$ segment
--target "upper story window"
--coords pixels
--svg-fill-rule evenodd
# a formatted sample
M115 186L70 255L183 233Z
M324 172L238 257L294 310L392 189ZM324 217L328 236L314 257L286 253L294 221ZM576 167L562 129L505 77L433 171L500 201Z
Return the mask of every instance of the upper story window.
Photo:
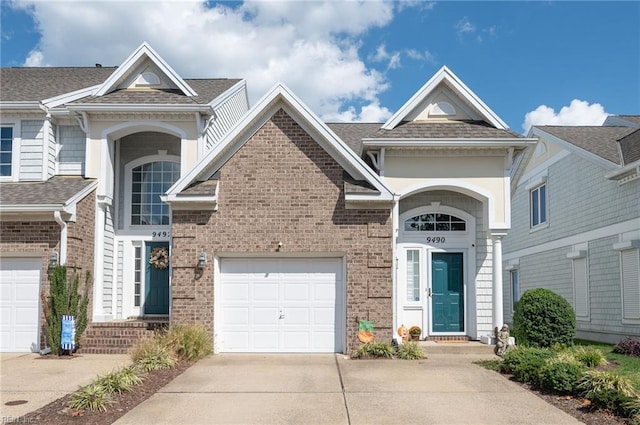
M533 228L547 223L547 195L546 182L532 189L530 193L531 222L531 227Z
M0 177L12 177L12 167L13 145L13 127L4 126L0 128Z
M405 220L404 225L404 231L466 231L466 221L450 214L432 213L418 215Z
M131 182L131 216L130 214L131 225L170 225L169 205L163 203L160 197L180 178L180 167L179 163L168 161L156 161L141 165L132 169Z

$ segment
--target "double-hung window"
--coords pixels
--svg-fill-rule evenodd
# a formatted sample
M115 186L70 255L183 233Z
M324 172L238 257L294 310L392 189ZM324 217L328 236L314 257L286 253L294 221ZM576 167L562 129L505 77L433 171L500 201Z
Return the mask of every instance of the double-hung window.
M11 177L12 175L13 138L13 127L7 126L2 126L0 129L0 177Z
M538 227L547 223L547 187L546 182L530 190L531 225L532 228Z

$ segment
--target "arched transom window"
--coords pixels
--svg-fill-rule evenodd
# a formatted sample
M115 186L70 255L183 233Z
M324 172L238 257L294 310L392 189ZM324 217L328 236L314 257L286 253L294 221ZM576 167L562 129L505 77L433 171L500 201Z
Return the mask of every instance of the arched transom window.
M415 216L404 221L404 231L466 231L466 224L465 220L449 214L433 213L428 213Z
M180 176L180 167L179 163L168 161L156 161L141 165L132 169L131 184L131 225L170 225L169 206L161 201L160 197L177 181Z

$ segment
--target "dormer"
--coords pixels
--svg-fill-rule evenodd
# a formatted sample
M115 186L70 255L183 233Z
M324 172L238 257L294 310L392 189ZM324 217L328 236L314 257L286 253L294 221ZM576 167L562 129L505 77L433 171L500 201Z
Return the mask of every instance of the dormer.
M96 92L96 96L102 96L117 90L173 90L190 97L197 96L196 92L145 42L128 57L124 62L100 87Z

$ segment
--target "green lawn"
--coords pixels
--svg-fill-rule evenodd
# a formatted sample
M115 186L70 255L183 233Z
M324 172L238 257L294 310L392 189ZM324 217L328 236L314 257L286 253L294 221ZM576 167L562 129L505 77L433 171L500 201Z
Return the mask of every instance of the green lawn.
M612 351L615 345L596 342L581 340L575 340L576 345L594 346L600 349L606 356L607 360L611 363L618 365L616 372L623 376L624 376L631 380L635 388L640 392L640 358L614 353Z

